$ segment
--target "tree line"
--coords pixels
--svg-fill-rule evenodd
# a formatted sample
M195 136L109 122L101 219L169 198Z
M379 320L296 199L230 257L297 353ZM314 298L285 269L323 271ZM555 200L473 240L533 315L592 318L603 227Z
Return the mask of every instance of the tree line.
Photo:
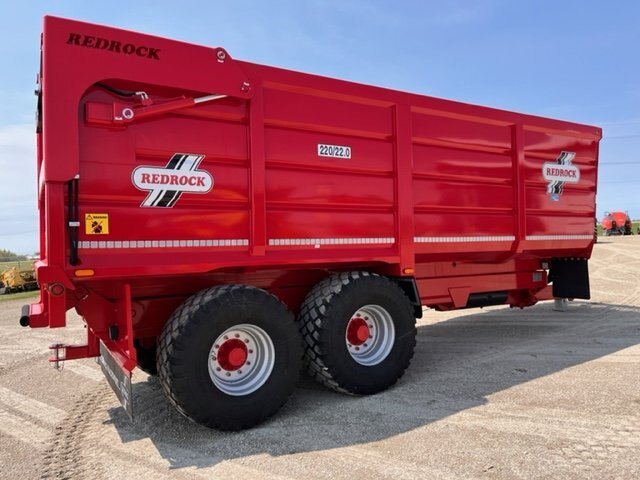
M27 260L27 256L23 255L19 255L9 250L4 249L0 249L0 262L18 261L22 261Z

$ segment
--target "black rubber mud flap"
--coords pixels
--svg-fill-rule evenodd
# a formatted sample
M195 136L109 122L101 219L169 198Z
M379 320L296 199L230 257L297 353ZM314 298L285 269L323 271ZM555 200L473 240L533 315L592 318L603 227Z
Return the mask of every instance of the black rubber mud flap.
M123 369L103 342L100 342L100 352L99 363L106 378L109 384L113 390L131 421L133 421L133 402L131 378L131 373Z
M553 259L551 263L550 275L550 279L553 283L552 291L554 297L561 298L571 298L590 299L590 290L588 268L588 263L587 259L581 258L564 258L560 259Z

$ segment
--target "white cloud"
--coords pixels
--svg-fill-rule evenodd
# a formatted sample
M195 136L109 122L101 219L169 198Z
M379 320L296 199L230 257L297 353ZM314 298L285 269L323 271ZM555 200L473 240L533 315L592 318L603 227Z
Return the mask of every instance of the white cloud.
M34 124L18 124L0 127L0 248L11 250L18 253L32 253L38 249L37 198L36 193L36 161Z

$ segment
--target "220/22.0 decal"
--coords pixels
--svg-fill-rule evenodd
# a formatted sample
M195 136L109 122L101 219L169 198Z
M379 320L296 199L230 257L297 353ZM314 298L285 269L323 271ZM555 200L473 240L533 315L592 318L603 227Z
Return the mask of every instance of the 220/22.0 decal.
M337 158L346 159L351 159L351 147L347 146L334 145L322 144L317 144L317 152L318 156L325 157Z

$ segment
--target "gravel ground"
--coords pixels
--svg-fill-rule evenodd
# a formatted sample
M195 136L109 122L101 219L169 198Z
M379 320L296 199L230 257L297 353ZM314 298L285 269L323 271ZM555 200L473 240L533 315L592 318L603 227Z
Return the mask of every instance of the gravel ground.
M422 479L640 479L640 236L602 239L595 247L590 267L593 300L573 302L566 313L553 312L549 301L521 311L498 307L443 313L428 311L418 325L418 345L412 365L401 381L389 391L370 397L348 397L330 392L303 378L288 403L275 417L255 429L238 433L223 433L198 426L178 415L165 399L156 379L136 370L134 374L135 421L131 424L107 384L94 360L69 361L59 374L46 363L48 345L54 341L83 342L84 332L80 320L71 314L68 328L60 330L29 330L17 326L21 301L0 302L0 479L63 478L75 479L170 478L351 479L357 478Z

